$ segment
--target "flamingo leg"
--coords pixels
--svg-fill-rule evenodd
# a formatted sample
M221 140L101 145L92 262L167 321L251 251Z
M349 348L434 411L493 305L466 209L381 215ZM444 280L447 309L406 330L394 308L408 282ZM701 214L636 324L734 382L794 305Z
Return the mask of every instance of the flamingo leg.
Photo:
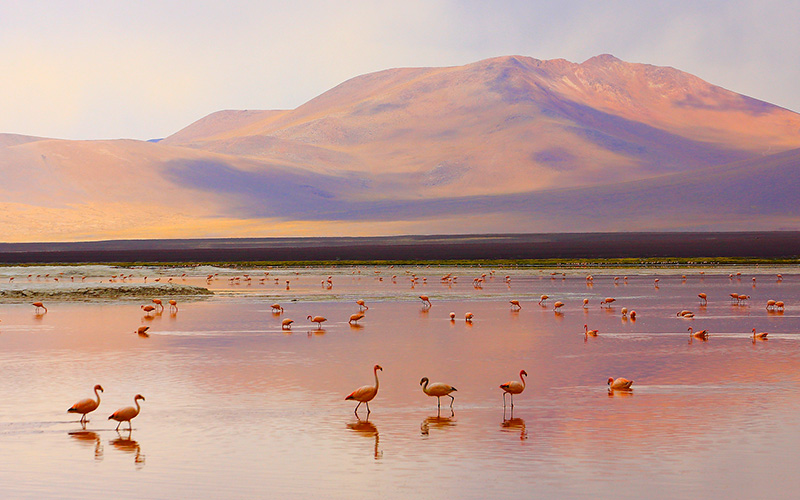
M368 402L366 402L367 411L367 415L369 415L370 411L371 412L369 408Z
M452 396L448 396L452 398L451 399L450 408L452 409L454 401L454 397Z
M504 392L503 394L504 408L506 407L506 394L508 393Z
M357 417L357 411L360 406L361 402L360 401L356 407L355 406L354 412L356 415Z
M510 394L511 403L511 407L513 411L514 404L513 401L513 394Z
M437 408L440 408L440 396L437 396Z
M116 427L115 429L117 432L121 423L121 420Z

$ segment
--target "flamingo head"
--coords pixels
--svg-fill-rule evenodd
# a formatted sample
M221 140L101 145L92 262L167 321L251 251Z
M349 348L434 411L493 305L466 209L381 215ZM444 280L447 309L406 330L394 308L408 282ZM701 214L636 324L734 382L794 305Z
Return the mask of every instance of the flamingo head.
M308 315L307 318L308 320L312 320L312 316L310 315Z
M689 331L691 333L693 329L694 328L690 327L686 330Z
M134 399L135 401L140 400L145 401L145 397L140 394L137 394Z
M607 382L607 386L608 384L609 386L613 383L614 379L611 377L609 377Z
M383 371L383 368L379 365L376 364L374 367L374 371L380 370Z
M528 376L527 372L525 370L521 370L520 372L520 376Z
M104 391L101 385L100 386L99 384L94 386L94 390L97 391L104 392Z
M427 377L423 377L420 382L420 384L421 386L429 382L429 379Z

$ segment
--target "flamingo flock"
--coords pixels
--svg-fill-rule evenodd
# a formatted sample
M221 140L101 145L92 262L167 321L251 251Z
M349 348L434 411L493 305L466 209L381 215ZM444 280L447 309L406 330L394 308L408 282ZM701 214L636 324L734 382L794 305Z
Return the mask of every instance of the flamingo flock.
M353 412L357 415L362 402L366 407L367 416L371 412L369 404L378 395L379 384L378 372L384 369L376 363L373 367L374 385L361 386L344 398L358 403ZM81 415L80 423L85 426L89 414L97 410L100 405L103 388L99 383L93 389L95 397L82 399L70 407L67 412ZM437 408L441 408L441 397L450 397L450 409L453 409L455 386L440 382L432 383L424 376L419 383L425 395L437 398ZM134 397L134 406L121 408L110 415L107 419L117 421L116 431L123 422L127 422L132 430L131 420L138 416L141 410L139 402L146 400L140 393ZM519 381L513 380L499 385L503 395L503 406L506 407L506 394L510 396L510 408L514 407L513 397L524 392L528 373L524 370L519 371ZM633 381L622 377L608 377L607 384L609 391L631 391ZM363 299L357 299L358 311L349 316L348 323L358 327L358 322L366 317L366 313L370 308ZM162 299L153 298L150 304L140 306L146 317L165 311ZM690 344L693 339L708 341L710 332L706 329L697 330L688 326ZM736 292L729 295L734 306L745 306L752 296ZM784 311L784 301L769 299L766 303L766 310L771 313ZM308 314L306 318L321 330L322 324L328 321L326 317ZM692 310L682 309L675 315L681 319L693 320L696 316ZM769 334L752 328L752 342L766 340ZM613 297L606 297L600 300L600 307L610 310L617 300ZM427 312L433 305L429 296L424 294L418 296L422 303L423 311ZM472 282L478 289L494 274L493 270L488 276L486 272ZM43 302L32 302L37 315L45 314L49 311ZM596 329L589 329L588 324L584 324L584 338L597 337L600 332ZM701 316L708 303L708 295L703 292L696 295L700 300ZM291 331L294 320L284 317L281 321L281 330ZM508 300L512 311L518 312L524 308L519 299ZM285 313L284 307L277 302L270 306L273 314L279 316ZM564 301L556 300L551 307L558 317L565 305ZM622 318L636 319L636 311L621 307ZM149 326L141 326L134 332L143 337L148 336ZM449 286L456 282L456 277L448 275L440 280ZM544 308L550 296L542 293L537 303ZM178 312L177 301L167 300L172 314ZM475 316L472 312L466 312L464 318L467 323L472 323ZM325 288L330 289L333 285L332 276L322 282ZM586 281L588 288L594 285L594 276L587 276ZM581 305L584 311L588 308L589 298L584 298ZM412 287L420 281L414 274L411 279ZM505 276L504 283L510 287L510 276ZM456 312L449 312L451 322L455 320ZM613 279L615 287L619 285L619 277ZM681 276L682 283L686 284L687 276ZM422 278L422 284L426 283L428 279ZM656 289L660 279L655 279ZM783 277L779 275L778 283L782 281ZM123 274L118 279L127 279ZM245 281L249 281L249 276L245 275ZM396 282L396 276L392 276L392 281ZM753 277L753 288L756 281Z

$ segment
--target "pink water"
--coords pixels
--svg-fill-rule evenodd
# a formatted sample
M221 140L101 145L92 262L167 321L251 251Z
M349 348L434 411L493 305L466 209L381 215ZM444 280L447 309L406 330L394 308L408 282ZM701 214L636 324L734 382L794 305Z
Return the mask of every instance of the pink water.
M209 284L215 297L179 301L179 313L144 318L140 306L150 300L49 301L47 314L37 316L28 301L0 303L0 498L443 498L794 498L800 485L796 472L800 443L800 275L749 269L738 279L729 279L729 270L683 271L628 271L628 283L612 271L595 271L591 287L581 271L551 278L549 270L499 270L476 289L471 281L486 269L346 268L328 269L224 271ZM368 421L363 404L358 420L345 396L361 385L373 384L372 365L384 367ZM102 403L84 430L67 408L102 383ZM131 405L137 392L147 397L131 431L116 432L106 417L117 408ZM456 386L454 412L422 393L419 382L422 376ZM500 383L516 379L521 368L528 372L526 392L516 396L513 414L504 408ZM206 286L204 269L161 271L179 282ZM608 394L608 376L634 379L633 392ZM346 323L359 297L371 306L358 328ZM689 340L687 327L710 330L709 341ZM26 287L25 271L5 270L0 281L17 272L15 287ZM767 299L784 300L785 312L767 312ZM770 332L769 340L752 343L751 328ZM305 318L310 314L328 317L322 331ZM745 306L730 303L732 292L751 295ZM460 276L454 285L439 282L448 271ZM621 307L637 311L636 321L620 317ZM151 327L147 339L132 332L145 323ZM600 331L598 337L584 338L583 324ZM296 320L290 333L280 329L282 318ZM694 310L695 319L677 318L680 309ZM610 310L599 307L604 297L617 298ZM520 299L523 309L513 313L507 300ZM419 295L429 295L434 306L424 310ZM700 308L698 292L708 293L709 305ZM250 282L229 282L228 277L251 275ZM270 312L272 302L283 304L283 315ZM551 306L556 300L566 303L558 315ZM551 295L544 307L536 304L541 294ZM472 325L463 320L466 311L475 313ZM409 271L420 279L412 289ZM333 288L322 286L331 275Z

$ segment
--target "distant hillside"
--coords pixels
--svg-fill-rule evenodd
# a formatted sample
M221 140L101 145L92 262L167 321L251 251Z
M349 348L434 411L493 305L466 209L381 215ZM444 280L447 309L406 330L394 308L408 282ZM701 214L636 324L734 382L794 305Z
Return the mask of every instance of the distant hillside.
M160 141L66 141L0 134L0 231L3 241L68 241L97 239L420 234L575 231L800 229L800 217L796 201L800 114L717 87L677 69L625 62L605 54L581 63L514 56L494 58L459 67L393 69L355 77L295 109L282 111L219 111Z

